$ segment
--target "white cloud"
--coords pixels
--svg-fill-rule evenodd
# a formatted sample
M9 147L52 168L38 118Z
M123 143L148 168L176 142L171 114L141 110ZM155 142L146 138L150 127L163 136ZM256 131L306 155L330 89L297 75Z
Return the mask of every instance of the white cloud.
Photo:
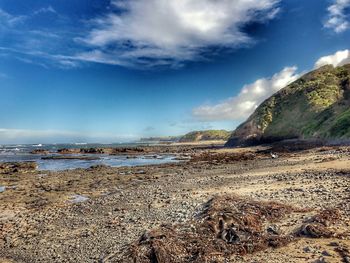
M252 84L248 84L243 87L238 95L227 99L215 105L204 105L193 109L192 114L195 119L203 121L209 121L232 120L240 121L245 119L250 116L259 105L266 99L301 76L297 71L297 67L286 67L280 72L275 74L270 78L265 78L259 79ZM315 63L314 68L316 69L325 65L332 65L335 67L344 65L350 63L350 50L346 49L337 52L331 55L322 57Z
M350 7L350 0L333 0L334 3L328 8L328 18L324 25L327 28L333 29L336 33L340 33L345 31L350 28L349 18L349 14L347 14L347 11Z
M229 98L215 105L205 105L194 109L192 113L195 118L204 121L231 120L243 120L249 116L260 104L262 102L276 92L290 83L296 80L299 76L297 73L297 67L287 67L275 74L270 78L263 78L258 80L251 84L245 85L237 96Z
M20 15L16 16L10 14L6 12L0 8L0 29L3 27L10 27L14 26L19 23L23 22L27 17L25 16Z
M52 13L56 14L57 13L55 9L51 6L46 6L48 7L44 7L39 9L33 12L35 13L32 14L36 15L44 13Z
M341 50L343 51L339 51L331 55L322 57L316 62L314 67L317 68L318 68L325 65L332 65L335 67L344 65L350 63L350 50Z
M24 22L30 18L44 13L56 13L55 9L51 6L47 6L34 11L32 14L28 15L13 15L0 8L0 26L12 27Z
M199 58L201 53L208 47L225 47L232 48L252 41L251 37L245 33L242 28L252 22L264 22L274 18L279 9L277 5L281 0L179 0L175 1L163 0L131 0L127 1L113 0L113 5L119 12L112 12L106 16L91 22L94 28L87 37L81 40L91 46L95 51L83 54L86 56L91 55L91 61L99 61L114 64L119 64L123 61L131 61L137 64L154 65L175 64L182 61L195 60Z

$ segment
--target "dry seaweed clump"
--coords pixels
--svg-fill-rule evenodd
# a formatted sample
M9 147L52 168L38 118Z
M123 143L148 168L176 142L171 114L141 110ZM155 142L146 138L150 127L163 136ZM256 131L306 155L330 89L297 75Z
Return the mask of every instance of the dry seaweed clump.
M275 224L284 217L293 212L301 212L293 207L273 202L259 202L245 199L234 196L215 197L206 204L202 213L198 216L197 220L185 224L181 224L173 226L167 225L163 225L159 229L147 232L136 242L130 246L129 255L135 263L149 263L206 262L221 262L237 255L242 255L262 250L271 247L278 247L283 246L295 239L292 234L283 234Z
M231 163L233 162L246 161L253 160L257 159L257 158L256 154L250 153L212 153L206 152L199 155L192 156L191 162L207 162L213 164Z
M339 210L335 209L327 209L322 211L313 217L301 226L297 233L297 236L303 236L313 238L327 238L339 236L335 232L330 229L329 226L334 224L338 222L341 218L341 215Z

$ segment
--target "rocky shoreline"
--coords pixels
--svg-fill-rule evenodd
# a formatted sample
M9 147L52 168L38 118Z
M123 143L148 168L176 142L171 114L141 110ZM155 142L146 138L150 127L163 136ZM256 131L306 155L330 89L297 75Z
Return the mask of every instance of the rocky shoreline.
M240 149L198 148L186 146L182 148L176 147L178 154L192 159L178 163L136 167L123 167L115 168L100 166L70 171L50 172L38 171L29 167L23 170L2 164L3 169L0 173L0 185L6 188L0 195L0 262L206 262L337 262L348 262L350 245L350 147L322 147L306 149L261 147ZM253 207L258 210L247 210L245 216L251 213L269 213L258 218L251 215L248 220L241 214L243 207ZM165 146L155 154L175 152L174 147ZM270 151L276 152L279 158L271 158ZM251 226L249 220L259 220ZM243 228L238 222L246 222ZM268 204L279 204L273 208ZM250 228L254 225L260 228ZM252 233L254 238L248 238Z
M180 143L164 144L146 145L142 146L128 147L109 147L81 148L63 148L52 151L45 149L35 149L30 152L32 154L46 155L47 154L59 154L63 155L74 154L97 154L120 155L149 155L154 154L185 153L194 153L198 151L209 150L223 147L225 143L224 141L210 141L206 142Z

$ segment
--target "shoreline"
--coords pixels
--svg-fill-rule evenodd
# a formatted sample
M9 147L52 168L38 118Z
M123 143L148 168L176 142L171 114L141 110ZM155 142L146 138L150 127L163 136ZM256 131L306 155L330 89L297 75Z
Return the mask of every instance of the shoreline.
M0 186L6 186L6 190L0 194L0 226L2 231L0 241L0 261L5 259L9 262L97 262L133 262L127 256L128 246L138 241L145 232L153 229L157 230L163 224L186 224L193 221L209 200L217 196L239 196L245 200L271 201L306 209L312 209L312 213L306 213L303 220L322 209L331 208L338 209L341 214L341 220L330 226L339 232L350 227L350 188L350 147L326 147L298 150L279 149L279 158L273 160L270 155L271 148L263 147L228 149L213 149L187 147L182 154L189 154L193 159L181 163L117 168L101 166L70 171L53 172L31 171L0 174ZM349 235L344 238L299 238L277 249L269 248L245 256L231 255L230 262L282 262L300 262L301 255L304 262L314 262L323 257L329 262L340 262L344 258L334 249L341 247L350 248ZM295 222L282 218L280 224L283 231L291 231L303 222L294 215ZM75 203L69 201L76 197L80 197L81 202ZM223 256L217 253L216 259L219 263ZM337 247L328 246L332 242L338 243ZM330 256L322 255L325 250Z

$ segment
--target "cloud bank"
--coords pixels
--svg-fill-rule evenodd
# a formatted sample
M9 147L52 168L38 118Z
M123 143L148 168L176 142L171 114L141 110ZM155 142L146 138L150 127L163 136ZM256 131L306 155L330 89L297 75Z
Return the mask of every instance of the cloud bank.
M332 65L335 67L344 65L350 63L350 50L346 49L346 50L339 51L331 55L322 57L316 62L314 67L317 68L321 67L325 65Z
M350 28L349 18L349 14L348 12L350 8L350 0L333 0L333 4L328 8L328 18L324 25L325 27L333 30L337 33L341 33L345 31Z
M254 22L262 23L273 19L279 10L277 6L280 0L180 0L176 1L162 0L131 0L127 1L113 0L114 11L103 17L90 21L93 27L88 36L79 40L90 46L93 50L78 55L86 60L111 64L132 63L150 65L159 65L178 64L185 61L201 59L202 54L210 47L232 48L252 41L251 37L244 32L243 27Z
M192 113L195 118L204 121L231 120L243 120L249 116L259 105L262 102L276 92L290 83L296 80L299 76L297 73L297 67L288 67L268 78L263 78L259 79L252 84L248 84L243 87L238 95L227 99L215 105L205 105L194 109Z
M239 94L238 95L227 99L217 104L211 105L202 105L192 110L192 115L196 120L205 121L215 121L230 120L241 121L249 117L260 104L266 99L275 93L300 77L300 75L297 71L297 67L286 67L281 71L268 78L257 79L254 83L243 86ZM333 54L319 58L314 65L314 69L316 69L326 65L332 65L335 67L344 65L350 63L350 50L349 49L338 51Z

